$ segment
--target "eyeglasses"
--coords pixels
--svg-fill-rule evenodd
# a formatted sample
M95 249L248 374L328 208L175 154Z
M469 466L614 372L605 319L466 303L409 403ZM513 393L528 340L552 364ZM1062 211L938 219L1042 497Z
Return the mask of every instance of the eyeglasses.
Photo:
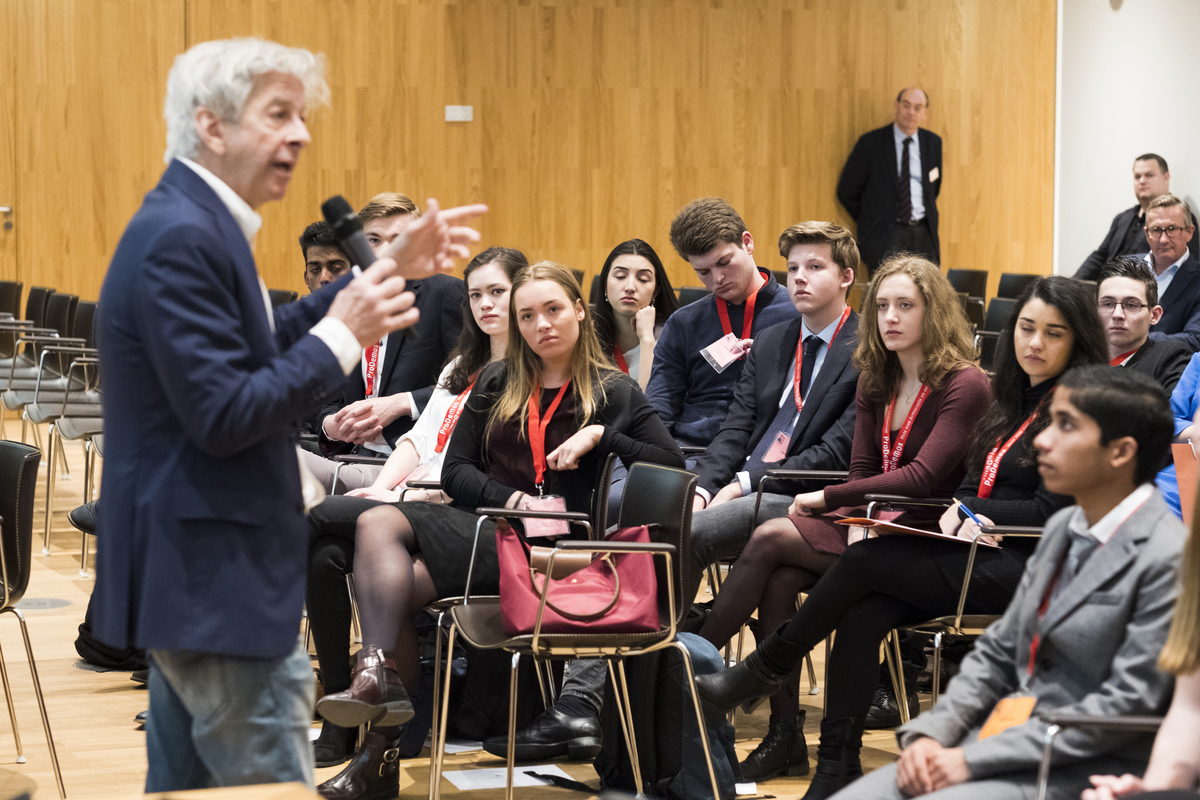
M1152 239L1157 239L1165 235L1171 239L1175 239L1182 235L1189 228L1183 228L1171 225L1165 228L1161 227L1145 227L1144 229L1148 237Z
M1110 314L1119 306L1127 314L1134 314L1139 312L1144 309L1149 308L1149 305L1140 301L1132 299L1127 299L1119 301L1108 298L1098 301L1098 306L1101 313Z

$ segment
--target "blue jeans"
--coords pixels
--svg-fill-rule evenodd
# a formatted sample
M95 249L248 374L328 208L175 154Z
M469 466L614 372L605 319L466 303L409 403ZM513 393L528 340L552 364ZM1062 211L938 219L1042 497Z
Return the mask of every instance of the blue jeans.
M301 782L311 789L314 785L313 751L309 739L316 684L306 651L300 646L283 659L261 659L188 651L150 650L149 711L146 727L148 766L146 793L279 782Z

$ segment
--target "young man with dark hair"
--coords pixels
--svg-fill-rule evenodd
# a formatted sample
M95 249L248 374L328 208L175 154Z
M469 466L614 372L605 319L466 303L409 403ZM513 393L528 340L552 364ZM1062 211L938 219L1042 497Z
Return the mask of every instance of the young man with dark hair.
M1132 171L1134 192L1138 203L1115 216L1106 237L1097 249L1087 257L1075 274L1076 279L1096 280L1099 272L1106 263L1120 256L1137 254L1145 252L1145 238L1144 231L1147 207L1159 196L1170 192L1170 175L1166 159L1155 153L1146 153L1134 159ZM1198 256L1197 245L1194 239L1188 246L1194 258Z
M718 434L754 338L769 326L794 319L797 314L784 288L767 272L754 265L754 240L738 213L722 199L710 197L692 201L679 212L670 227L671 244L713 294L679 309L668 319L656 348L651 377L646 390L647 397L680 445L705 446Z
M304 281L310 293L328 284L350 270L349 259L338 242L328 222L320 220L308 225L299 238L299 242L305 262Z
M1192 356L1190 346L1177 339L1150 340L1149 333L1152 325L1158 322L1163 312L1158 303L1158 284L1145 262L1135 257L1123 256L1106 263L1098 275L1098 309L1108 343L1111 364L1140 372L1154 378L1170 395Z
M768 468L811 469L846 469L853 437L858 370L852 363L859 317L847 305L846 298L860 264L857 246L849 230L830 222L809 221L790 226L779 237L779 252L787 264L788 294L800 318L765 329L748 357L721 429L697 461L695 469L699 477L691 537L692 569L688 591L693 597L705 568L713 562L739 554L753 526L757 489ZM798 486L779 483L763 496L758 522L785 514Z
M1035 440L1040 474L1048 490L1074 496L1078 504L1059 511L1049 521L1006 614L980 638L936 706L896 731L902 750L899 762L875 771L837 793L838 800L927 796L944 800L1028 798L1034 794L1047 726L1038 713L1072 711L1109 717L1163 713L1171 692L1173 678L1157 669L1158 654L1165 642L1175 601L1176 573L1187 530L1167 507L1151 481L1166 456L1174 427L1166 396L1152 380L1135 372L1095 366L1071 370L1060 380L1050 404L1051 423ZM1048 798L1055 800L1077 799L1092 774L1141 773L1149 756L1153 735L1068 728L1054 739Z

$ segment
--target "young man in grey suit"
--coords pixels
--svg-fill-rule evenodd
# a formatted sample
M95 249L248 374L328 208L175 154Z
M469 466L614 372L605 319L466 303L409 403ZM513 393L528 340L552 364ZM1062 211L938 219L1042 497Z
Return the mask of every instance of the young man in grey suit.
M981 637L937 706L896 731L902 748L900 760L853 783L835 796L839 800L927 796L941 800L976 798L1025 798L1033 795L1047 725L1037 712L1069 711L1114 717L1164 712L1171 692L1173 678L1157 669L1158 654L1165 642L1175 599L1175 575L1187 531L1166 506L1151 481L1166 456L1173 428L1166 396L1150 378L1130 371L1095 366L1070 371L1059 383L1051 405L1052 424L1035 439L1040 473L1048 490L1075 496L1077 504L1053 515L1006 614ZM1148 759L1153 735L1068 729L1055 739L1048 798L1077 798L1095 773L1141 773ZM1008 725L995 723L1005 714Z

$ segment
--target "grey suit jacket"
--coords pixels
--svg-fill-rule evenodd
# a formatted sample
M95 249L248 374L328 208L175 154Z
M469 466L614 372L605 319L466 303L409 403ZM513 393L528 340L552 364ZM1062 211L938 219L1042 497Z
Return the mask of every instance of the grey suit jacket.
M1157 658L1167 636L1176 593L1176 570L1187 531L1156 491L1086 562L1078 574L1049 607L1039 626L1038 608L1071 542L1066 523L1076 506L1063 509L1048 520L1042 540L1028 562L1019 587L1004 616L983 634L936 706L897 731L903 745L920 736L930 736L946 746L962 746L973 779L1038 769L1046 724L1037 717L1037 711L1055 710L1109 716L1164 713L1174 680L1157 669ZM1090 761L1098 772L1142 771L1149 756L1153 735L1069 729L1056 737L1052 762L1059 765ZM1029 690L1038 700L1034 716L1026 722L979 742L977 734L998 701L1018 689L1026 674L1031 642L1040 627L1041 644Z

